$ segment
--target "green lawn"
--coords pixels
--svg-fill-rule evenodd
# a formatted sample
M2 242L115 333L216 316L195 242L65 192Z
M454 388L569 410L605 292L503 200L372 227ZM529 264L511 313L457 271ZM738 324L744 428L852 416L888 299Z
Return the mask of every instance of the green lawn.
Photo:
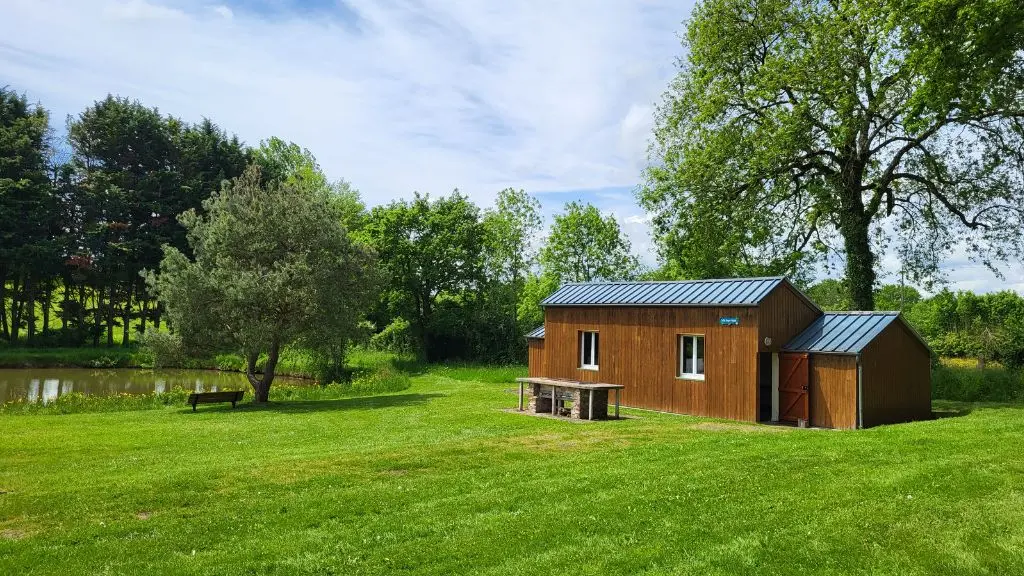
M416 377L410 390L369 398L284 403L269 409L207 407L194 415L186 407L135 412L0 416L0 574L453 574L1024 574L1024 407L977 406L964 416L855 432L779 429L636 411L620 422L574 423L502 412L516 402L509 383L498 383L515 372L443 368Z

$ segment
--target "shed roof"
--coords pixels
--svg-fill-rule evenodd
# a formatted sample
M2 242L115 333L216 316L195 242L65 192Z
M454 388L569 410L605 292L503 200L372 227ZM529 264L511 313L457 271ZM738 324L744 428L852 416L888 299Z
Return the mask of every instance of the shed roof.
M526 338L541 339L545 338L545 327L543 324L532 330L525 335Z
M899 312L828 312L815 320L807 329L783 346L783 351L798 352L851 354L858 354L889 325L895 321L899 321L907 327L909 332L927 348L927 343L911 328L902 319Z
M658 306L756 306L779 285L788 281L783 277L674 281L608 282L572 283L564 285L540 303L544 306L622 306L627 305Z

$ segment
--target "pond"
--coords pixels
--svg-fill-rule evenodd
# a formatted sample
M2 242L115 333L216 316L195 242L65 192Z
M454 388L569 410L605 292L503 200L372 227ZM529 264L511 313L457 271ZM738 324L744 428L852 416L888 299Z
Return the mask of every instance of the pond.
M29 369L0 369L0 404L17 399L47 403L62 395L74 392L90 395L109 395L122 393L139 394L164 393L173 390L199 391L244 390L251 394L251 388L244 374L239 373L202 370L81 369L48 368L33 368ZM275 385L285 384L300 386L313 385L313 380L277 377L273 380Z

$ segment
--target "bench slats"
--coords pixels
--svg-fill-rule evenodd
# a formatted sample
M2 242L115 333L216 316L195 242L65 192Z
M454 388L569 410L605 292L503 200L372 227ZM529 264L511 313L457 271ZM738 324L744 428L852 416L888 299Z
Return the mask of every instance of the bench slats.
M197 393L191 393L187 402L192 405L194 412L198 403L213 403L230 402L234 408L237 402L241 401L244 396L245 390L230 391L207 392Z

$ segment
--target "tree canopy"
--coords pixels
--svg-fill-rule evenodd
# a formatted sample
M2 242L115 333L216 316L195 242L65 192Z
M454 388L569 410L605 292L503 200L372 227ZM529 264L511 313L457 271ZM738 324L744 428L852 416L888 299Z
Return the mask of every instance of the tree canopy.
M600 280L632 280L641 270L639 260L632 252L629 240L623 233L616 219L610 215L604 216L594 205L571 202L565 206L565 212L555 216L549 237L540 254L541 271L561 282L586 282Z
M178 335L187 348L203 354L226 349L242 352L247 364L247 374L257 402L266 402L279 355L283 346L298 345L325 354L336 355L355 331L360 316L374 295L375 281L373 253L352 240L342 224L339 212L322 189L308 189L295 180L262 182L259 166L252 166L203 203L203 214L191 209L180 217L195 257L191 260L173 246L166 246L159 276L152 280ZM261 354L266 357L262 373L256 370Z
M896 250L911 280L927 284L938 276L938 263L953 250L960 248L991 267L1024 251L1024 192L1024 3L1006 1L970 0L707 0L697 5L684 33L686 54L657 114L653 164L638 197L651 214L662 258L674 264L682 276L697 277L776 273L806 275L807 269L837 256L844 260L850 298L855 307L872 310L878 257L886 249Z
M50 191L49 170L50 166L49 115L43 107L30 104L26 97L0 86L0 333L7 339L16 341L24 316L29 316L31 322L27 322L29 343L33 340L35 325L35 294L41 273L52 266L57 255L53 234L59 223L55 200ZM10 316L5 305L8 280L12 282L13 296Z

